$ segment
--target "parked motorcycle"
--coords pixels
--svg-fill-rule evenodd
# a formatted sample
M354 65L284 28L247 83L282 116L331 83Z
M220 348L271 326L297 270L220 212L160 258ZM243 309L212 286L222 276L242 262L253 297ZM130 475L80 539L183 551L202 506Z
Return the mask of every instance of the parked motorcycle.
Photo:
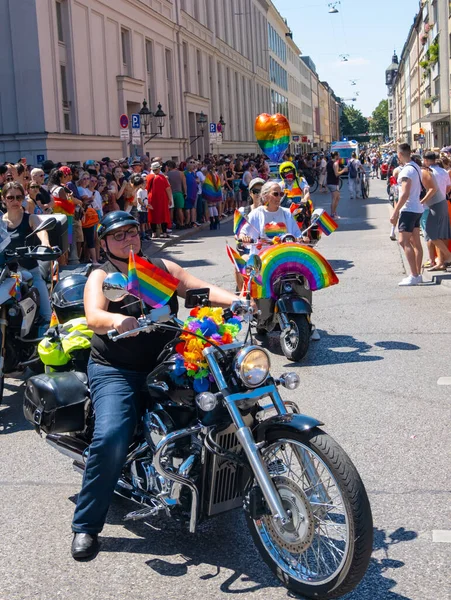
M39 292L33 285L33 276L25 271L21 272L18 268L18 261L22 258L31 258L42 261L50 261L55 260L62 254L59 247L49 248L45 246L25 247L8 250L12 237L4 228L0 232L1 241L0 270L0 403L3 397L4 383L4 376L23 370L28 366L39 363L36 347L41 338L43 324L40 320L39 313ZM56 221L53 217L49 217L40 224L28 238L40 231L49 231L55 227Z
M153 310L138 319L138 329L121 334L110 330L109 339L118 340L137 333L170 330L177 336L161 353L158 366L149 374L142 404L142 416L116 489L118 494L138 503L139 507L126 515L124 520L151 519L154 515L179 516L193 533L201 522L232 509L243 509L250 532L261 556L284 585L295 593L316 599L337 598L352 590L365 575L372 549L372 515L365 488L354 466L342 448L320 428L322 422L299 413L296 403L282 400L278 387L295 390L301 384L297 373L285 373L277 379L270 375L270 358L266 351L253 344L250 323L254 317L249 295L247 301L236 301L226 313L240 315L248 327L244 341L223 345L213 342L202 351L209 369L210 388L196 394L192 378L178 374L175 346L180 343L181 323L171 314L168 306ZM93 418L86 377L78 373L56 373L33 376L27 383L24 401L24 415L40 431L44 431L49 444L73 460L74 469L83 473L93 432ZM118 272L107 276L103 284L104 294L111 303L126 297L127 278ZM208 289L188 290L186 297L186 307L208 305ZM256 260L249 262L250 277L256 276Z

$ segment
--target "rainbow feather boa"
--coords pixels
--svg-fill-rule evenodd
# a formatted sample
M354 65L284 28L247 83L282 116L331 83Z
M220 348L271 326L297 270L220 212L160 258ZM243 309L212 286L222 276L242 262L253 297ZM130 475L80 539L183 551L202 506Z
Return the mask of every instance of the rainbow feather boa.
M211 381L207 363L202 351L213 342L219 345L231 344L236 338L241 329L241 324L239 318L233 317L225 321L223 317L223 310L219 308L203 307L196 307L190 312L190 316L184 323L180 341L175 348L177 353L175 375L181 377L186 374L194 379L193 389L198 393L209 389ZM207 341L195 337L189 334L194 333L204 336Z

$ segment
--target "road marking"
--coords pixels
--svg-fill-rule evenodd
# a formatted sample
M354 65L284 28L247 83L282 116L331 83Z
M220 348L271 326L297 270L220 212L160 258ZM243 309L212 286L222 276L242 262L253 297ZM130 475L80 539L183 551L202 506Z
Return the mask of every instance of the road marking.
M433 542L444 543L451 543L451 530L433 530L432 533L432 540Z
M440 385L451 385L451 377L442 377L438 379L437 384Z

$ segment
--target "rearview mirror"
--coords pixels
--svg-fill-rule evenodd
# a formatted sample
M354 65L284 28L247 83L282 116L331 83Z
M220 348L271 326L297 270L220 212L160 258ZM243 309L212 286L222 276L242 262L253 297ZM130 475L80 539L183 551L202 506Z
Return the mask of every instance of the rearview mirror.
M117 272L108 274L103 282L102 287L102 291L104 295L109 301L114 302L119 302L123 300L129 293L127 289L128 282L128 278L122 273Z
M57 220L53 217L49 217L41 222L33 231L32 233L25 237L27 239L37 233L43 231L49 231L54 229L57 223Z
M259 274L261 270L262 266L262 262L260 256L256 254L250 256L246 264L246 273L250 275L251 274Z

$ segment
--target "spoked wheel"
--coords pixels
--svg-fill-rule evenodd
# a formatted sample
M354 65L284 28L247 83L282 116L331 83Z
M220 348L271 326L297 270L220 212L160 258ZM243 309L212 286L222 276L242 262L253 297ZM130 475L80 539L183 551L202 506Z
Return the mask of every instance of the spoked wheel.
M313 184L309 184L310 192L313 193L318 189L318 179L313 179L315 180L311 183Z
M293 315L287 315L291 326L289 331L281 334L280 341L282 350L287 359L294 361L299 361L305 356L308 350L311 331L311 326L306 315L291 314Z
M292 518L290 523L284 526L270 515L264 515L256 519L246 512L247 522L256 545L266 563L289 590L306 597L324 600L341 597L356 587L366 572L372 551L373 530L371 510L364 486L354 466L342 448L329 436L317 428L305 433L274 429L267 434L267 446L263 452L264 460L282 499L283 505Z

